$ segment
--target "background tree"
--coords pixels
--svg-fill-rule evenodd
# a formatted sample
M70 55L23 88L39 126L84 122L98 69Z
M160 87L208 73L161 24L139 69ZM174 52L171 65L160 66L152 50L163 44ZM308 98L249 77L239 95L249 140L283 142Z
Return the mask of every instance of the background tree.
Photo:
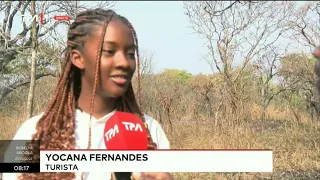
M172 69L166 69L164 72L160 73L153 77L154 79L154 85L156 93L156 97L155 102L160 105L160 106L159 110L163 109L166 115L165 119L166 118L170 125L171 131L173 127L172 122L172 115L173 107L177 107L179 105L180 101L179 101L183 94L187 91L188 87L186 86L192 75L186 71L182 70ZM160 122L162 121L163 117L161 116L162 112L159 112L160 117L159 118Z
M4 17L0 23L0 103L4 97L17 88L29 84L31 80L30 91L28 98L28 112L27 117L32 116L32 93L35 86L35 80L39 79L46 76L55 76L59 74L61 62L57 63L57 56L60 62L62 60L61 55L65 43L62 43L64 38L60 35L61 30L68 27L71 21L54 21L53 17L57 15L64 16L69 16L72 20L77 12L90 8L111 8L116 3L110 2L101 2L88 5L89 3L73 1L64 2L48 1L2 1L0 4L0 14ZM47 45L55 50L50 54L46 54L42 52L41 59L35 57L35 51L30 54L30 49L36 49L36 45L44 47ZM30 67L31 74L21 73L19 72L24 72L26 67ZM40 22L39 14L43 13L44 21Z
M30 84L27 102L27 114L26 119L30 118L32 117L33 107L33 101L36 79L36 69L37 43L38 45L37 38L37 24L36 19L33 19L31 26L31 40L32 44L31 55L31 65L30 80ZM35 1L31 1L31 14L33 18L36 14L35 7Z
M226 114L235 115L239 109L243 109L243 107L239 107L241 98L236 87L237 81L243 77L244 71L248 64L258 57L263 50L273 46L279 46L279 40L283 31L288 27L284 27L285 19L290 15L288 10L294 6L281 6L281 2L258 2L252 3L248 6L240 3L219 1L200 1L198 2L185 2L186 15L188 16L194 31L206 40L209 54L207 60L213 72L217 71L224 76L224 97L228 100L227 105ZM240 68L237 72L233 71L236 67ZM217 14L221 9L224 11Z
M308 112L313 120L317 119L320 114L319 100L315 89L316 77L313 70L316 61L315 58L311 58L305 54L299 54L295 53L293 54L289 54L284 57L281 63L281 67L280 71L281 79L284 85L285 86L290 87L290 91L284 94L284 98L288 100L288 105L293 113L294 114L299 114L295 110L303 111ZM300 119L296 117L297 121Z

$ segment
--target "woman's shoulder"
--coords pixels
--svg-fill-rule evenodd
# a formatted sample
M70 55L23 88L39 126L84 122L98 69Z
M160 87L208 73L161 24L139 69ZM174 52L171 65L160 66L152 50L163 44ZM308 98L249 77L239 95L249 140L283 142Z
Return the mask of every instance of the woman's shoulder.
M41 113L37 115L32 117L33 118L28 119L22 123L15 135L13 139L16 140L29 140L36 131L36 126L40 118L42 117L43 113Z
M146 114L144 114L144 118L145 120L149 127L150 126L157 127L158 128L162 128L160 124L157 120L150 116Z
M170 144L167 137L165 132L162 127L160 123L152 117L148 115L144 114L144 116L145 120L148 125L148 128L152 137L152 138L155 142L157 144L157 148L160 149L170 149Z

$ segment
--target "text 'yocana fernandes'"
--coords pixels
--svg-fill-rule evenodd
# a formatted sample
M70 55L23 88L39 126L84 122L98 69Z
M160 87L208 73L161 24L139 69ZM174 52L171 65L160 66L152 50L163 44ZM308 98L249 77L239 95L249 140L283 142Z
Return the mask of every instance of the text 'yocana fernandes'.
M148 159L148 155L146 154L46 154L46 156L48 159L48 161L147 161Z

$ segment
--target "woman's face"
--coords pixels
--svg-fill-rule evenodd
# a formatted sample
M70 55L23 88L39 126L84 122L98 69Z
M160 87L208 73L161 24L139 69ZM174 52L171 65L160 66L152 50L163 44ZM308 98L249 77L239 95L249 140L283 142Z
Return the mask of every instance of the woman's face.
M103 42L100 64L100 70L98 76L99 77L96 92L97 95L108 98L114 98L122 96L126 91L131 82L132 77L135 71L136 66L135 57L135 50L136 48L131 30L128 25L119 20L112 20L107 27ZM78 57L78 61L73 60L74 64L83 71L82 80L82 91L84 88L92 92L96 68L96 61L98 49L100 43L102 31L102 26L95 26L93 30L84 45L83 53ZM72 56L73 59L78 56Z

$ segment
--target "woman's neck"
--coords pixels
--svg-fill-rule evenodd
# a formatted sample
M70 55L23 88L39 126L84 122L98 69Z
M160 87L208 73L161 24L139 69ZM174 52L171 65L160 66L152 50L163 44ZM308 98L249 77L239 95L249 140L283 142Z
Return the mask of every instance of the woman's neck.
M96 95L94 101L92 112L92 116L97 119L98 119L113 111L116 107L116 99L114 98L110 98L106 99ZM86 95L82 93L81 93L78 99L77 104L78 108L79 108L83 111L89 114L90 112L91 99L91 95Z

